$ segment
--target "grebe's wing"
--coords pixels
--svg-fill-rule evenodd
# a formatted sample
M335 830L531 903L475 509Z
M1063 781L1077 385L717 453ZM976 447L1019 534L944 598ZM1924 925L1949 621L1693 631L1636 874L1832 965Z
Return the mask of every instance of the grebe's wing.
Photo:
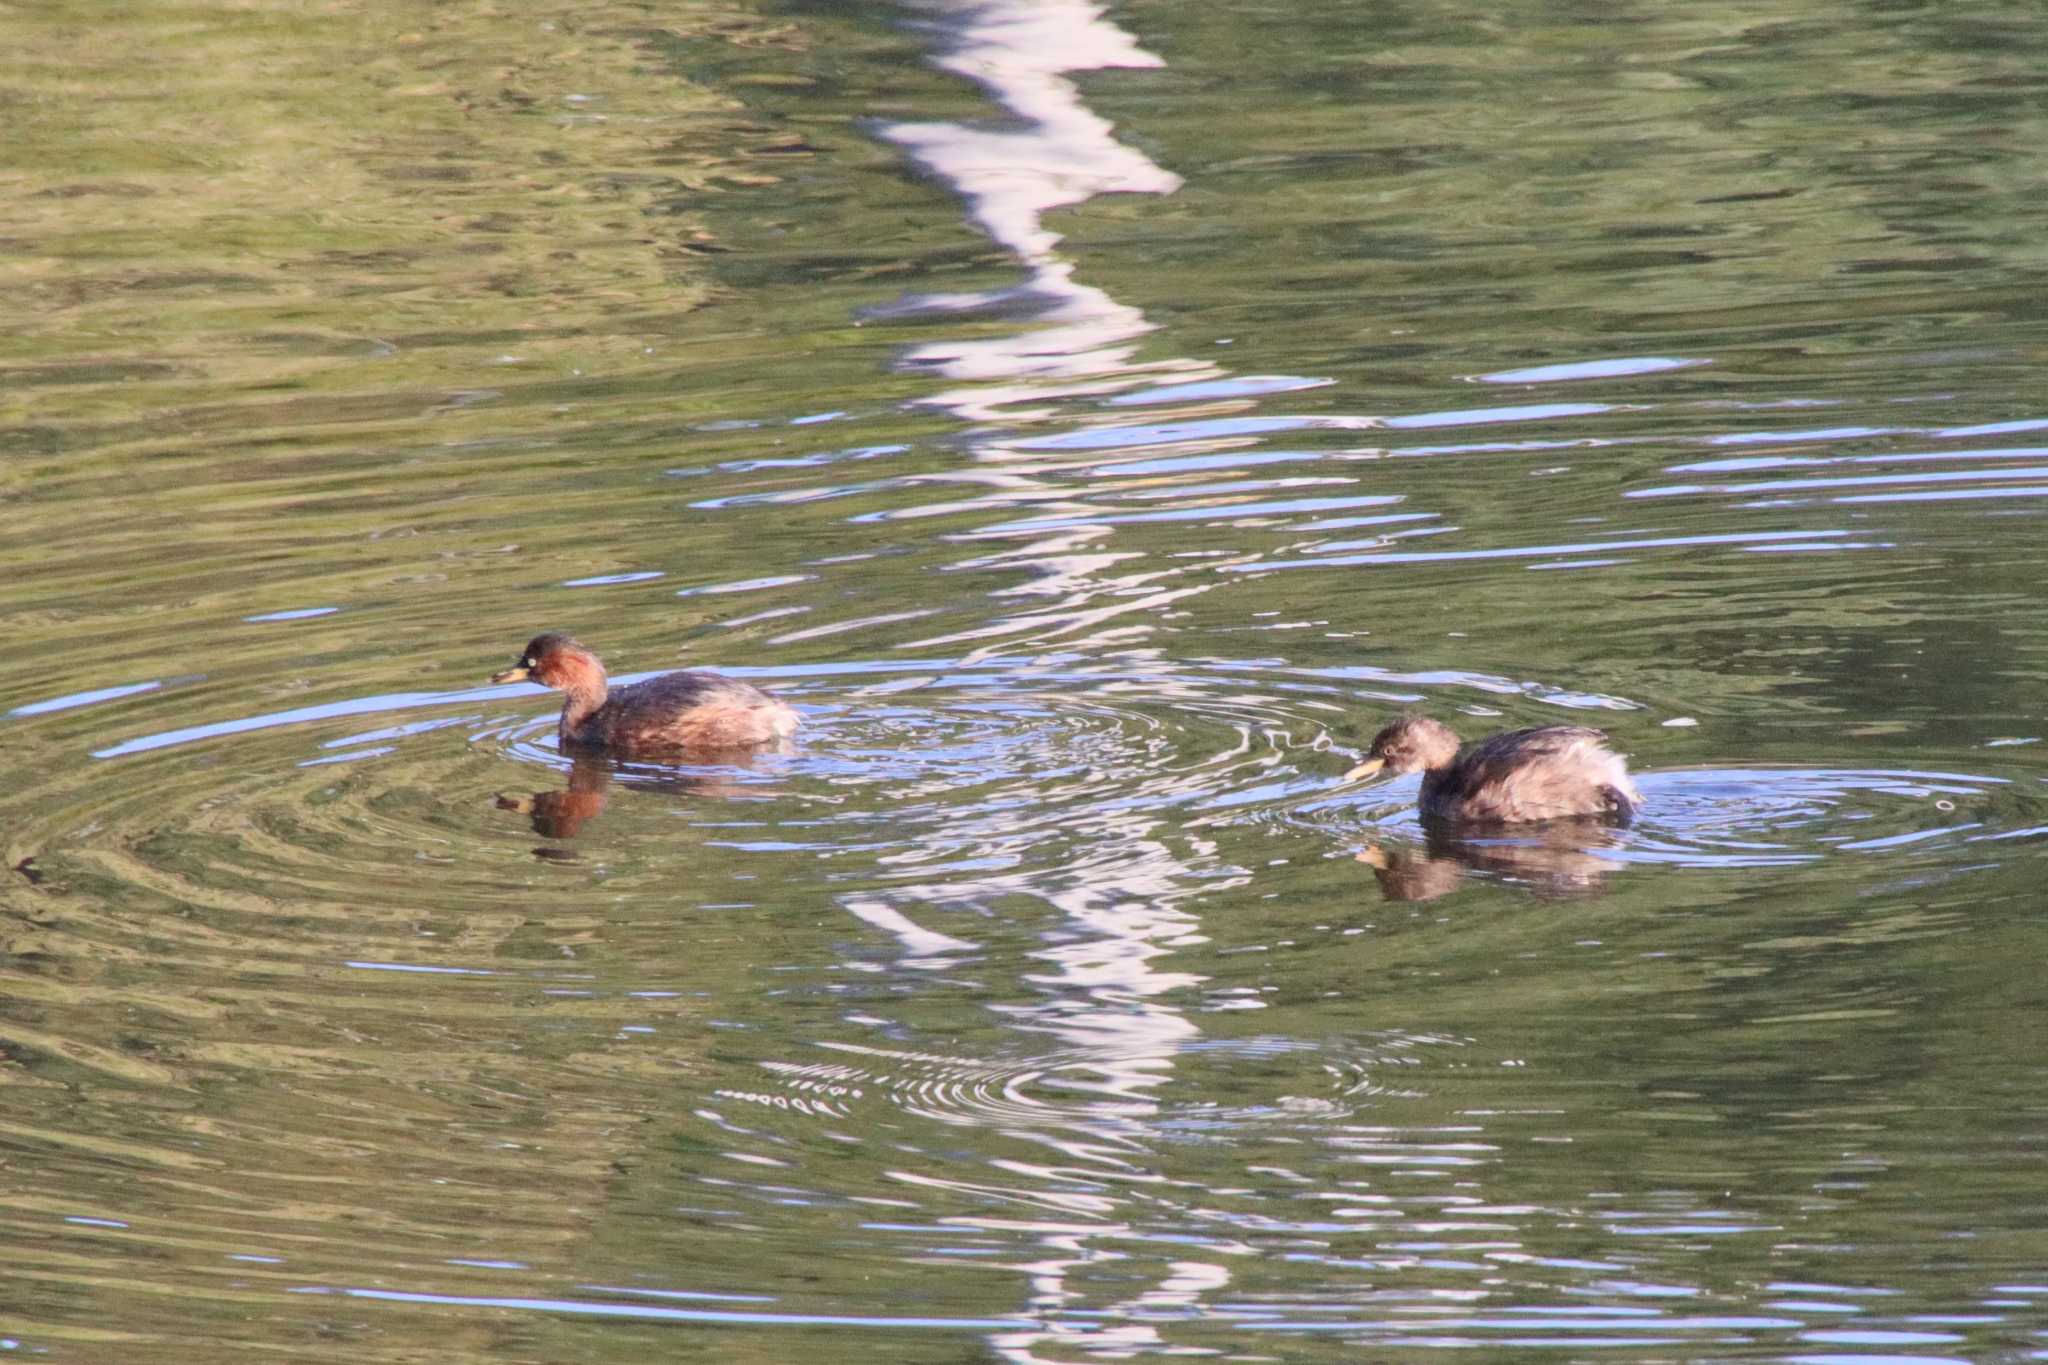
M1629 821L1640 801L1622 758L1609 747L1605 733L1591 727L1556 725L1502 732L1467 746L1436 787L1436 800L1448 808L1454 803L1466 819L1521 821L1596 814Z

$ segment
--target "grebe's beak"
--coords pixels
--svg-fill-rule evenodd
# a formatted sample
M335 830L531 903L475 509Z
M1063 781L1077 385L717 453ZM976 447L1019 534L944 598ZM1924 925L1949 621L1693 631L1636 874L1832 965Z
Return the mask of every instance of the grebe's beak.
M1355 861L1368 865L1379 870L1388 870L1392 865L1391 860L1379 846L1368 844L1355 855ZM503 798L499 798L502 805Z
M494 673L489 680L494 684L502 684L527 680L530 677L528 667L522 662L504 670Z
M1342 778L1346 781L1353 781L1376 774L1385 767L1385 759L1375 756L1369 758L1347 771Z

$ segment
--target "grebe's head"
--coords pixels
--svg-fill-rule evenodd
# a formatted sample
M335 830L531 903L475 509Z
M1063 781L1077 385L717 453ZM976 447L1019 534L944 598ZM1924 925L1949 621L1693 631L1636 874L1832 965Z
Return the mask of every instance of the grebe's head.
M1460 747L1459 738L1446 726L1430 718L1410 715L1380 730L1371 743L1369 758L1345 774L1346 781L1367 776L1384 769L1404 773L1445 767L1455 759Z
M531 679L553 689L571 691L605 684L605 670L597 656L566 634L550 632L533 637L514 666L491 675L494 685Z

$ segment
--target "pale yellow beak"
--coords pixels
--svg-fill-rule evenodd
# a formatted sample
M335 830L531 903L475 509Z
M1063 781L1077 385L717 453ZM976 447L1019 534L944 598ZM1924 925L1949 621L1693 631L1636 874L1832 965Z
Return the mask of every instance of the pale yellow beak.
M1353 781L1376 774L1384 768L1385 760L1378 757L1371 757L1345 772L1344 781Z
M1355 861L1366 864L1380 870L1387 870L1391 865L1391 861L1383 850L1378 845L1368 845L1355 854Z
M502 684L528 680L530 671L522 664L517 664L509 668L495 673L489 678L492 684Z

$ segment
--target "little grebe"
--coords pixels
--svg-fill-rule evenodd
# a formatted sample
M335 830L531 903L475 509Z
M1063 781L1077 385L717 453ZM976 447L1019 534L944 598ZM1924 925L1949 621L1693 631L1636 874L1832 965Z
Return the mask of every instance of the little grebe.
M531 639L518 663L491 676L499 684L530 679L566 693L558 731L564 748L603 752L623 757L728 754L779 744L793 734L802 719L793 708L751 685L710 672L680 671L661 675L615 690L608 689L605 667L596 655L564 633L546 633Z
M1498 733L1463 749L1455 732L1427 717L1408 716L1384 728L1373 740L1368 759L1346 773L1347 780L1381 771L1424 772L1419 805L1424 816L1453 822L1512 823L1596 815L1625 825L1643 800L1628 774L1623 758L1608 748L1603 731L1579 726L1544 726Z

